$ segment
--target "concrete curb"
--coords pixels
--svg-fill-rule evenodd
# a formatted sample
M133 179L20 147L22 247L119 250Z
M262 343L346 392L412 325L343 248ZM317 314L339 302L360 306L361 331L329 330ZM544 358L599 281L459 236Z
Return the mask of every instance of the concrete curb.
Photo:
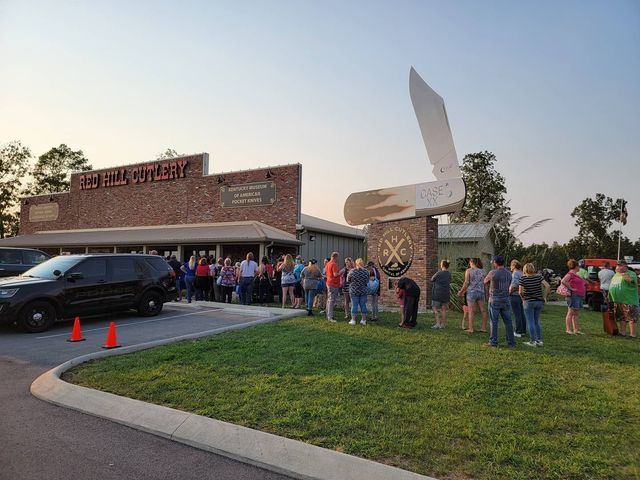
M306 314L306 310L287 310L259 307L240 307L245 311L262 309L264 318L250 322L177 337L139 344L114 350L101 351L77 357L46 372L31 384L31 393L39 399L61 406L116 422L143 431L299 479L328 480L435 480L429 477L364 459L248 428L193 414L67 383L59 379L65 371L84 362L115 355L121 355L180 341L208 336Z

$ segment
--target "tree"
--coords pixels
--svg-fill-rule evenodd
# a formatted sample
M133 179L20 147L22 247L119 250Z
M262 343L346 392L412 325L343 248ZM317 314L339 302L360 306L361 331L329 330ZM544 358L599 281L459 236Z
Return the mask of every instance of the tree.
M72 173L91 170L92 168L87 158L85 158L82 150L72 151L65 143L53 148L38 158L32 173L33 181L28 188L28 192L32 194L53 193L66 191L70 189L70 177Z
M22 180L25 176L31 154L30 150L18 141L14 141L0 146L0 238L4 238L16 234L19 218L15 210L19 202L19 196L22 185Z
M462 176L466 186L467 194L465 204L461 212L449 218L452 223L465 223L488 222L493 224L496 236L496 247L500 250L505 248L512 243L513 237L509 229L510 223L511 211L506 198L507 190L504 177L497 171L494 165L497 160L493 153L486 151L464 155L462 169Z
M164 160L181 156L184 154L179 154L176 150L171 148L167 148L163 153L158 154L156 160Z
M571 250L581 248L582 256L589 258L605 257L616 258L617 252L617 232L608 232L614 220L619 220L621 199L614 200L598 192L594 198L586 198L572 211L571 215L575 220L575 224L578 228L578 235L569 241L568 245L572 246Z

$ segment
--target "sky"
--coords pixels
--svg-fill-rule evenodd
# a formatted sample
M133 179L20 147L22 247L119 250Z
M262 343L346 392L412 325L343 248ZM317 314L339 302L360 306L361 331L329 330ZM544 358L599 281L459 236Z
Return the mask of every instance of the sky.
M599 193L628 200L629 222L623 233L635 241L640 236L640 0L514 2L510 1L254 1L58 1L0 0L0 143L18 139L37 156L62 143L83 151L95 169L151 160L168 147L183 153L209 152L212 173L294 163L303 164L302 212L344 224L343 201L352 192L435 180L409 98L408 78L411 65L444 98L458 155L487 150L496 154L498 171L505 176L512 212L529 216L515 233L537 220L551 218L550 222L519 238L525 243L567 241L578 232L569 213L581 200Z

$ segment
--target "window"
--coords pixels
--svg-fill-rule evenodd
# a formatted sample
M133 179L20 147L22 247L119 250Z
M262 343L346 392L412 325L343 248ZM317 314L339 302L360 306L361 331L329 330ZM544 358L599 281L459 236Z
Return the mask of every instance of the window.
M172 269L168 263L160 256L151 256L147 257L143 257L145 262L149 265L155 270L159 272L165 273L168 271L172 271Z
M24 250L23 253L23 258L25 263L28 264L36 265L41 263L50 258L41 252L37 251Z
M0 264L22 264L22 258L20 250L0 250Z
M82 273L85 279L97 280L106 278L106 269L107 271L106 259L102 258L91 258L84 261L71 271L75 272Z
M141 269L137 265L135 261L131 258L111 258L110 261L112 272L113 279L117 281L120 280L125 280L132 279L136 278L139 273L141 273Z

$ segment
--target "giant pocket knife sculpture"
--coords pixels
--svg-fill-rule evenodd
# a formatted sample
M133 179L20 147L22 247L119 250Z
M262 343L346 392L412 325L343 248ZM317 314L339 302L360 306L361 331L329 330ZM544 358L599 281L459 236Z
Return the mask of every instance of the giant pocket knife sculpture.
M354 225L427 216L432 216L458 212L464 205L466 190L463 181L443 99L411 68L410 73L410 95L430 162L433 166L433 172L437 181L381 189L354 193L347 198L344 208L344 215L348 224Z

